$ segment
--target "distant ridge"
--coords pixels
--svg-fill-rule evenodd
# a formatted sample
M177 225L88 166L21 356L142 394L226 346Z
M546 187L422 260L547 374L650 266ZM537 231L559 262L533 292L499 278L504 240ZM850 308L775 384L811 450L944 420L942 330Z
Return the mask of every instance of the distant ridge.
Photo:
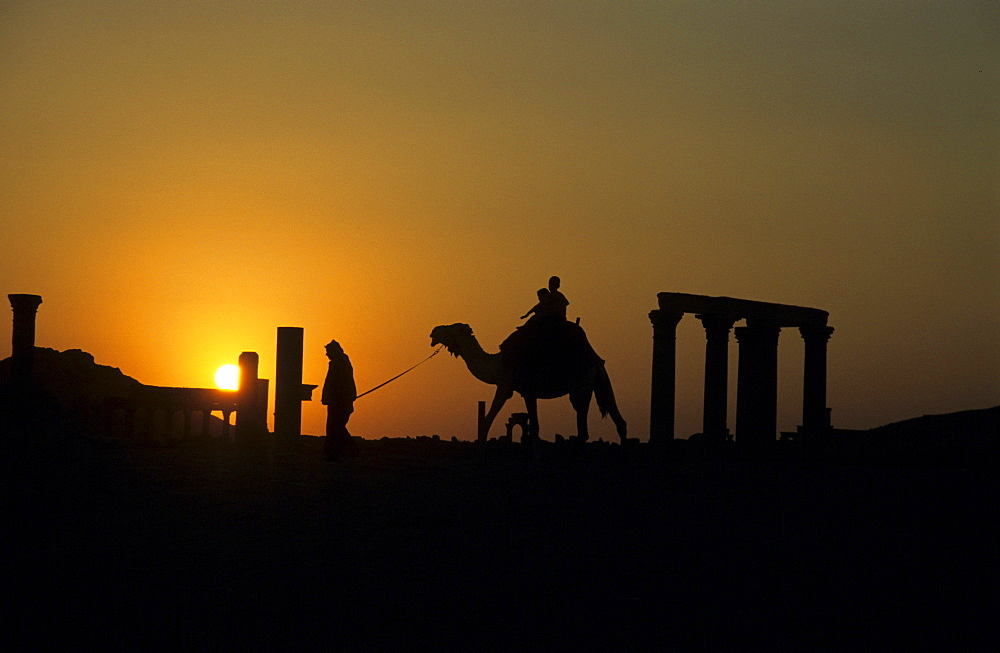
M990 408L969 410L952 413L926 415L896 422L870 429L870 433L879 435L906 434L910 436L929 435L933 434L938 437L973 437L1000 438L1000 406Z
M1000 406L990 408L970 410L944 414L926 415L880 426L862 433L865 448L876 460L912 465L957 466L993 466L1000 463Z

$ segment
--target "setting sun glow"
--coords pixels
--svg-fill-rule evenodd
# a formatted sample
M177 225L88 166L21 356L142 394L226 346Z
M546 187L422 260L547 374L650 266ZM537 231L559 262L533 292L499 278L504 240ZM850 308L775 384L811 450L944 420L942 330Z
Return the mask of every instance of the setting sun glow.
M239 382L239 366L231 364L227 364L218 368L215 374L215 381L218 388L224 390L237 390Z
M325 434L327 413L319 392L329 369L324 345L336 338L351 360L357 388L372 388L431 353L429 334L436 325L469 324L485 353L497 353L552 274L605 366L632 437L647 441L651 409L652 311L660 291L813 307L829 312L828 403L834 428L863 430L914 417L1000 405L1000 155L996 105L1000 90L996 1L945 2L448 2L300 2L157 2L0 2L0 244L0 303L8 293L40 295L36 345L60 350L79 349L147 386L211 387L212 365L255 351L272 408L277 384L276 328L303 328L302 383L318 387L301 405L302 433ZM368 439L434 434L476 440L476 406L496 392L450 355L440 357L358 402L349 422L351 435ZM677 325L675 433L680 439L703 431L706 331L690 314ZM802 420L804 341L795 327L780 331L777 433L794 432ZM542 439L576 433L575 411L564 397L540 402ZM728 429L735 429L739 345L731 328L727 341ZM619 439L612 424L591 407L591 438ZM0 315L0 360L11 355L11 312ZM215 376L219 388L236 388L236 366L226 365ZM515 397L495 419L494 438L518 403Z

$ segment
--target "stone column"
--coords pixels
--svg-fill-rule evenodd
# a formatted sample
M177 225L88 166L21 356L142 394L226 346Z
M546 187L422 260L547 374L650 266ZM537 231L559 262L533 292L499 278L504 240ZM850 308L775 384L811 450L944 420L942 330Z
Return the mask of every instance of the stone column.
M33 371L36 315L38 307L42 302L41 296L28 294L8 294L13 313L11 372L13 385L16 393L22 393L23 398L27 398L29 389L33 382Z
M827 344L834 330L831 326L807 325L799 328L804 343L803 413L801 430L805 432L821 432L830 428L829 410L826 405L827 365Z
M649 440L651 444L662 444L674 440L676 369L676 327L683 316L683 312L658 309L650 312L649 317L653 326L653 351Z
M710 438L723 441L729 438L730 434L727 423L728 385L728 356L729 332L735 322L734 318L724 315L706 315L695 316L702 322L706 332L706 345L703 412L703 433Z
M296 440L301 434L302 369L303 365L303 349L304 329L300 327L277 327L277 337L274 430L276 436L288 440Z
M256 352L242 352L239 357L239 383L237 393L236 433L236 443L243 445L252 444L261 434L260 426L257 420L258 412L257 405L259 357Z
M772 323L750 321L747 326L734 329L739 346L737 395L736 442L743 446L757 448L775 440L777 427L777 347L780 328Z

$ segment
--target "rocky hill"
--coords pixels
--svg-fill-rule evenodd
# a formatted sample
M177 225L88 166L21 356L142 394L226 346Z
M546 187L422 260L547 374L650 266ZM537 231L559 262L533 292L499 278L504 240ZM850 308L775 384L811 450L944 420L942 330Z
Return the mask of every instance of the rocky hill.
M32 416L26 430L39 433L86 435L102 435L107 425L105 409L109 400L123 400L126 404L131 400L141 399L181 390L148 386L125 374L118 368L97 363L91 354L79 349L59 350L36 347L34 359L34 405L28 412ZM11 376L12 358L0 360L0 428L13 429L11 416L22 411L12 385ZM222 420L212 416L209 420L209 431L213 436L222 433ZM163 424L158 422L153 425L155 429L163 430ZM192 388L189 392L203 392ZM123 422L120 414L117 422Z

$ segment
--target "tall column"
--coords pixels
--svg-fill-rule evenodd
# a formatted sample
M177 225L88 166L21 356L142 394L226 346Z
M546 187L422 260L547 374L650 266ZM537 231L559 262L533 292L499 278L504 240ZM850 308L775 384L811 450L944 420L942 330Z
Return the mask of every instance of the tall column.
M735 321L733 317L722 315L706 315L695 316L702 322L706 332L706 345L703 414L703 433L713 439L726 440L730 435L727 423L728 385L728 355L729 333Z
M274 430L276 436L288 439L297 439L301 432L302 371L303 365L303 347L304 329L300 327L277 327L277 337Z
M33 371L36 315L38 307L42 302L41 296L29 294L8 294L13 313L12 346L12 381L16 393L20 393L26 398L33 380Z
M748 447L757 447L775 441L777 426L777 347L780 328L772 323L750 321L747 326L734 329L739 348L737 394L736 443Z
M809 432L825 431L831 427L828 408L826 404L827 368L827 344L834 330L830 326L809 325L798 328L804 341L805 354L804 359L802 431Z
M683 312L658 309L650 312L649 317L653 326L653 351L649 442L655 444L665 443L674 439L676 371L676 327L683 316Z

